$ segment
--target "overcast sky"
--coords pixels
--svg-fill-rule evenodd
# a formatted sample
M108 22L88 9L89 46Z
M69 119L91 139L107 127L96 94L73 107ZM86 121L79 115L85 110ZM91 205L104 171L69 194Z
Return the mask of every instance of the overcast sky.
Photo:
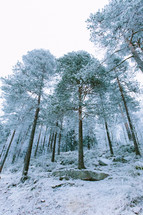
M12 66L14 66L18 60L21 60L21 56L25 54L29 51L33 49L37 49L41 48L48 49L55 57L59 57L71 51L84 50L88 51L90 53L95 54L94 46L89 40L89 32L86 28L87 26L85 22L91 13L95 12L100 8L107 4L108 0L40 0L1 0L0 3L0 59L0 76L5 76L12 72Z

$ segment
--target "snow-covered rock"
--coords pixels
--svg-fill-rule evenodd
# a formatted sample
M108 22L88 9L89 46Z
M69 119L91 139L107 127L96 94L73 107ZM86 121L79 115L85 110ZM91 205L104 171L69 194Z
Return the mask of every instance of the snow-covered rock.
M116 156L113 160L113 162L118 162L127 163L128 161L122 156Z
M104 158L100 158L98 162L99 162L99 165L104 166L110 165L112 162L111 160Z
M102 172L98 172L86 170L68 169L70 170L63 170L55 171L51 174L54 176L59 177L66 177L64 176L74 179L78 179L90 181L99 181L104 179L108 176L110 175L107 174Z

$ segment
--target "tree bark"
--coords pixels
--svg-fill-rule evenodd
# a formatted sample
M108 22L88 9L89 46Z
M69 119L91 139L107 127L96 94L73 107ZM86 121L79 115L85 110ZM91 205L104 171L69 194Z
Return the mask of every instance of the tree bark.
M28 147L25 158L24 162L24 166L22 175L22 179L21 180L23 181L27 179L28 169L29 171L29 166L30 162L31 154L33 143L35 132L37 122L40 109L39 107L40 103L40 99L41 97L39 94L38 99L38 107L36 109L33 123L31 133Z
M51 130L50 132L48 144L47 151L49 149L51 140L51 135L52 137Z
M45 147L45 145L47 133L48 126L47 128L46 126L46 129L43 142L43 151Z
M18 153L17 151L16 161L18 159L21 153L23 144L25 142L26 138L27 137L30 130L31 125L30 125L27 130L23 135L21 142L21 144L19 146Z
M115 154L113 153L112 142L110 136L107 122L106 117L105 111L103 103L102 95L100 94L101 103L103 112L103 117L105 125L106 133L108 141L108 143L110 150L111 155Z
M127 133L128 137L130 141L132 140L132 136L127 122L126 123L125 117L120 104L119 105L119 106L121 113L124 123Z
M121 95L124 105L126 113L130 128L131 132L134 145L135 149L136 155L141 155L139 150L138 143L137 143L135 135L133 126L131 120L128 109L125 98L124 97L123 90L118 77L116 74L117 81Z
M58 155L60 155L60 151L61 139L61 130L59 134L58 145Z
M123 134L124 134L124 139L125 139L126 144L128 144L128 140L127 141L126 134L127 134L125 129L126 129L125 126L123 125ZM128 138L128 139L130 139Z
M143 72L143 62L139 56L139 55L132 44L128 39L125 39L127 44L128 44L128 46L130 50L133 55L133 57L138 65L141 71Z
M50 144L50 149L52 152L54 138L55 135L54 132L53 132Z
M1 158L5 149L5 145L4 143L2 150L0 154L0 158Z
M54 143L53 147L52 156L51 162L54 162L55 160L55 152L56 144L57 132L56 132L54 136Z
M39 145L40 141L41 133L42 129L42 125L39 133L39 134L37 143L34 155L34 157L36 157Z
M82 87L79 87L78 91L79 93L79 106L78 110L79 118L79 140L78 155L78 169L85 169L84 162L83 147L83 134L82 119Z
M90 140L88 136L87 142L88 140L87 147L89 151L91 148L90 144Z
M16 147L15 147L13 156L12 160L12 164L16 163L15 162L15 160L17 156L18 152L17 148L20 141L21 136L20 134L16 143Z
M105 120L105 127L108 140L110 151L111 155L115 154L113 152L112 144L110 136L107 122Z
M4 165L7 157L8 155L9 150L11 146L14 136L16 131L14 130L9 144L5 154L4 158L0 167L0 173L1 173Z

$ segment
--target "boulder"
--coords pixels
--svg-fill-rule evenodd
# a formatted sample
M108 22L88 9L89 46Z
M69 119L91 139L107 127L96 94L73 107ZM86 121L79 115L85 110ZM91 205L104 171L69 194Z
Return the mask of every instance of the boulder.
M68 159L64 159L66 160L63 160L59 163L62 165L70 165L75 164L75 160L73 159L74 160L69 159L71 160Z
M113 161L114 162L118 162L125 163L129 162L122 156L118 156L114 158Z
M98 160L99 164L99 165L104 166L106 166L112 163L112 161L104 158L100 158L99 162Z
M53 176L61 178L62 177L68 177L72 179L79 179L89 181L97 181L102 180L109 176L108 174L101 172L99 174L99 172L84 170L70 169L68 170L62 170L54 171L52 174Z

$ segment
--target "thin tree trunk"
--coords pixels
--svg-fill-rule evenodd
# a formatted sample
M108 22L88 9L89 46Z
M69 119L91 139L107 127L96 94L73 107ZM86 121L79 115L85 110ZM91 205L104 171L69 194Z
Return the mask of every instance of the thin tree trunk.
M60 155L61 145L61 141L62 133L62 129L63 125L62 127L63 121L63 117L60 122L61 122L60 126L60 130L58 142L58 155Z
M48 126L47 128L46 126L46 129L43 142L43 151L45 147L45 145L47 133Z
M125 117L120 104L119 105L119 106L121 113L124 123L127 133L128 137L130 141L132 140L132 136L127 122L126 121Z
M87 147L89 151L91 148L89 138L88 138L87 142L88 140Z
M126 132L124 124L123 126L123 130L124 138L127 145L128 143L126 136L127 135Z
M1 158L5 150L6 144L4 144L2 150L0 154L0 158ZM8 132L8 136L6 140L6 143L10 135L10 132Z
M34 155L34 157L36 157L39 145L40 141L41 133L42 129L42 125L39 133L39 134L37 143Z
M24 142L25 141L28 134L30 130L31 125L30 125L25 133L22 138L21 143L19 149L17 153L16 160L18 159L22 150L22 146Z
M5 145L6 146L4 143L2 150L0 154L0 158L1 158L5 149Z
M56 132L54 136L54 143L53 147L52 156L51 162L54 162L55 160L55 152L56 144L57 132Z
M143 61L141 59L139 55L132 44L128 39L125 39L127 44L128 44L128 46L130 50L133 55L133 57L138 65L141 71L143 72Z
M5 163L6 159L8 155L9 150L11 146L14 136L16 131L14 130L9 144L5 155L1 165L0 168L0 174L2 170Z
M51 138L52 134L50 130L50 132L48 144L47 151L49 149L51 141Z
M32 127L30 138L28 147L25 158L24 162L24 166L22 175L22 179L21 180L23 181L27 179L28 169L29 171L29 166L30 162L31 154L33 143L35 132L37 122L40 109L39 107L40 103L40 99L41 97L39 94L38 101L38 107L36 108L35 115Z
M109 145L111 155L115 154L113 152L112 144L110 136L107 122L105 120L105 124L106 132L107 136Z
M15 162L16 157L18 153L17 148L20 141L21 136L19 135L18 139L16 143L16 147L15 147L13 156L12 160L12 164L16 163Z
M55 135L54 132L53 132L50 144L50 149L52 152L54 138Z
M60 151L61 139L61 130L59 134L58 145L58 155L60 155Z
M83 147L83 135L82 120L82 89L83 88L79 87L79 107L78 111L79 117L79 141L78 156L78 169L85 169L84 162Z
M125 98L124 97L123 90L119 80L118 76L116 76L119 88L121 95L124 105L126 113L130 128L131 132L134 145L135 149L136 155L141 155L138 147L138 143L137 143L133 127L129 113Z
M112 142L110 136L107 122L106 117L105 111L103 103L102 95L100 94L101 103L103 112L103 116L105 125L106 133L108 141L108 143L110 150L111 155L115 154L113 153Z
M143 139L143 137L137 125L136 126L138 133L139 131L140 139Z

